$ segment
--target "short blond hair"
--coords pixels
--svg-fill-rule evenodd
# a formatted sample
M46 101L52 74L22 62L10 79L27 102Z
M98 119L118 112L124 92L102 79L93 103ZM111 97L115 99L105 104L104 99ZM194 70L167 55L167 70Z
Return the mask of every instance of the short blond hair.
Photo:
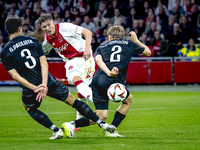
M123 39L125 35L125 31L123 27L118 25L114 25L116 26L112 26L108 29L107 33L108 37L110 34L112 37L112 39Z

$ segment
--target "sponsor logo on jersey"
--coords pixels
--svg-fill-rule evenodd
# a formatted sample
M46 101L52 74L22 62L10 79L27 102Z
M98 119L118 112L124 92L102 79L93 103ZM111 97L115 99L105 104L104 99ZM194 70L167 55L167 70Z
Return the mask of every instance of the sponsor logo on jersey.
M56 51L61 52L65 50L66 50L66 49L68 45L68 43L66 43L64 44L59 47L54 48Z

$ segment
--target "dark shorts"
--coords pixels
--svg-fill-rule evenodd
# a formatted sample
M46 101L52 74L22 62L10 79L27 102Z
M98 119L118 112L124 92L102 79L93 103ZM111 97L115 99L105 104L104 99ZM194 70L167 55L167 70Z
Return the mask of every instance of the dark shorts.
M104 108L108 109L108 107L109 99L107 95L107 90L111 84L116 83L123 83L118 80L114 80L116 79L107 76L107 75L104 74L96 75L96 73L92 81L92 86L91 86L93 93L93 101L95 105L96 109L104 109ZM128 89L127 90L127 95L126 99L130 94L130 93Z
M48 87L48 93L47 95L58 100L63 101L66 99L67 99L69 92L68 87L66 86L61 82L56 79L55 79L53 83ZM32 91L28 92L30 93L24 92L23 91L22 100L27 107L32 108L32 107L37 108L40 106L41 102L36 101L36 99L37 93L33 93Z
M99 103L94 103L96 110L108 110L108 102L97 102Z

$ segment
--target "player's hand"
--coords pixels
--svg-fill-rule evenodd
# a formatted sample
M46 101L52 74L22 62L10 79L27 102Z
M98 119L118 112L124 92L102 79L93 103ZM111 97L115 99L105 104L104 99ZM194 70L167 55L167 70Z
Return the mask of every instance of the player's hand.
M131 39L134 43L135 42L138 40L136 33L133 31L132 30L129 34L130 37L131 35Z
M119 70L118 69L117 67L113 67L111 71L110 72L109 77L114 77L114 76L118 75Z
M45 96L46 98L46 94L42 92L40 92L37 94L36 101L41 102L42 99L43 101Z
M83 56L84 59L86 60L84 61L88 60L91 56L90 48L85 48L85 49Z
M44 97L46 97L46 92L47 94L46 90L47 92L46 88L42 87L41 87L37 90L39 90L37 96L36 97L36 101L41 102L39 101L44 100Z
M46 95L48 92L48 87L44 86L46 85L40 84L41 85L37 86L36 90L33 91L36 93L38 93L36 99L36 101L40 102L40 101L45 99L43 98L47 96Z
M41 84L38 86L37 87L34 91L36 93L37 93L41 90L44 90L47 95L48 91L48 87L42 84Z

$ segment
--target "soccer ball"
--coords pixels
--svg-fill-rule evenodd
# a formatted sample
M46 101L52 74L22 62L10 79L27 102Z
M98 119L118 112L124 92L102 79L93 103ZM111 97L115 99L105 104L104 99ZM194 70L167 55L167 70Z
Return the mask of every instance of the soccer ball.
M127 95L127 91L125 86L119 83L115 83L111 85L110 86L107 91L107 95L110 100L114 102L119 102L125 100L125 99Z

